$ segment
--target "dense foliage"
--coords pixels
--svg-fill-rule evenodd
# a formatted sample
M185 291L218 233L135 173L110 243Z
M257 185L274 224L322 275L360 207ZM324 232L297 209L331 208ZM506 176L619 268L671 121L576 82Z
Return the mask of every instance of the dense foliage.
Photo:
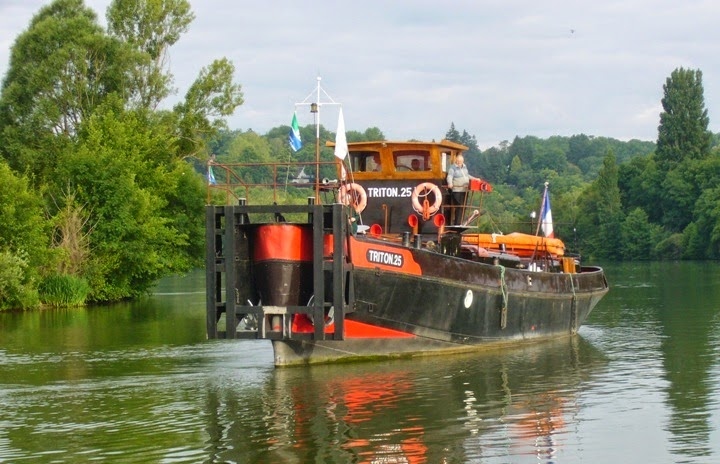
M143 294L162 276L185 272L202 263L204 231L203 210L205 193L202 179L187 160L208 160L207 141L224 126L224 118L243 102L240 86L233 83L234 67L227 59L219 59L204 67L181 101L171 110L159 110L160 103L175 91L167 64L167 51L188 28L193 18L188 0L114 0L107 9L108 29L100 27L95 13L80 0L56 0L39 11L12 47L9 70L3 80L0 98L0 172L5 190L0 195L0 213L4 230L0 230L0 259L4 262L0 283L0 307L33 307L40 299L49 304L79 304L86 298L93 301L114 301Z

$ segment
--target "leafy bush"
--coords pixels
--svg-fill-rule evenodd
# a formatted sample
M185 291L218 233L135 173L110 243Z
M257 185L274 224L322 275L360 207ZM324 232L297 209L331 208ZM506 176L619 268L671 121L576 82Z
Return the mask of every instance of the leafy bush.
M21 255L15 255L6 251L0 252L0 310L15 309L28 309L37 306L39 302L37 293L32 283L27 276L28 263L27 258Z

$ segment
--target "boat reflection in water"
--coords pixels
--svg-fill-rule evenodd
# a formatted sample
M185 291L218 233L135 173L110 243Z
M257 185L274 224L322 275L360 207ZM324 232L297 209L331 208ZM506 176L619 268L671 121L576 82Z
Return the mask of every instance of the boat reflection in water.
M315 366L301 369L278 369L268 372L267 382L259 388L220 392L209 388L210 444L210 462L316 462L417 463L463 462L481 459L485 462L507 462L508 457L534 456L532 460L551 461L568 439L567 418L576 416L578 408L576 395L595 372L605 364L601 354L580 337L574 336L492 353L480 353L439 358L434 357L378 363Z

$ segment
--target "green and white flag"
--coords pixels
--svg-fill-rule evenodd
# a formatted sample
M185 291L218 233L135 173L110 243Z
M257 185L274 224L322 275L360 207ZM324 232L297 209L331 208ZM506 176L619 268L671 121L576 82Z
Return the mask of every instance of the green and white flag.
M291 124L291 129L289 135L289 143L292 149L296 152L302 148L302 144L299 127L297 119L297 114L294 112Z

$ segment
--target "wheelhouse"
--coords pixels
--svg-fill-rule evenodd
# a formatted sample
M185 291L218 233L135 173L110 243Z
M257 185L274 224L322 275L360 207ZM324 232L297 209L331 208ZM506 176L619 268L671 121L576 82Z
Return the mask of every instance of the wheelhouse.
M445 180L448 167L454 162L455 157L467 150L466 146L446 140L439 142L401 142L387 141L357 142L348 144L349 160L349 171L345 162L339 169L338 177L349 183L341 189L340 199L344 204L353 203L358 214L358 223L370 227L374 232L392 234L408 232L412 234L436 234L445 223L445 218L450 213ZM350 200L342 194L343 190L354 197ZM458 209L457 214L463 213Z
M351 173L355 180L360 181L366 180L417 179L442 181L446 175L447 169L457 155L468 149L466 146L446 140L437 143L417 142L390 142L386 141L358 142L348 144Z

